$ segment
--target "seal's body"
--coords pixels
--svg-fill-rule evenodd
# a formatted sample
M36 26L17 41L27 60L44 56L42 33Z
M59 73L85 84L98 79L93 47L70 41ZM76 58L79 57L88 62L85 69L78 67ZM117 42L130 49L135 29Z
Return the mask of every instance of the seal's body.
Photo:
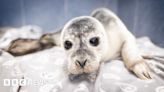
M126 27L124 24L114 13L107 9L102 8L100 9L96 9L96 10L92 12L91 16L83 16L71 19L62 29L62 31L56 33L43 35L40 39L36 40L24 40L23 38L24 43L22 40L13 41L15 42L10 46L9 52L13 52L17 55L27 54L28 53L32 51L37 51L55 46L60 46L65 49L65 50L67 57L67 63L69 73L74 74L76 75L85 73L86 74L94 73L98 70L101 63L110 60L115 59L120 56L121 56L127 68L135 73L139 78L144 79L149 79L151 78L149 70L138 50L136 43L136 39L132 34ZM25 43L31 45L24 46ZM34 44L29 44L32 43Z
M61 46L66 49L65 50L67 55L68 67L69 72L72 74L92 73L97 71L98 70L101 63L118 57L121 55L123 59L124 63L128 69L134 72L139 78L144 79L149 79L151 78L149 70L138 50L136 43L135 38L130 32L119 18L112 12L106 9L102 8L103 9L98 9L94 11L91 15L93 17L87 16L83 16L75 18L69 21L64 27L61 34Z

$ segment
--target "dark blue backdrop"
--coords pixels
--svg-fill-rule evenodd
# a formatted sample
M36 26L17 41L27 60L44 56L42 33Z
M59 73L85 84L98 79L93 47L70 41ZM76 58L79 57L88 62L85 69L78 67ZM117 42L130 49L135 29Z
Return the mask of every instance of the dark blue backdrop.
M37 25L41 27L46 31L50 31L54 29L56 29L63 26L68 20L74 17L84 15L89 15L92 10L99 7L105 7L109 8L115 12L123 21L127 26L129 30L133 32L137 37L144 36L149 36L153 42L159 45L160 46L164 47L164 0L0 0L0 25L1 27L8 26L19 27L19 26L32 24Z

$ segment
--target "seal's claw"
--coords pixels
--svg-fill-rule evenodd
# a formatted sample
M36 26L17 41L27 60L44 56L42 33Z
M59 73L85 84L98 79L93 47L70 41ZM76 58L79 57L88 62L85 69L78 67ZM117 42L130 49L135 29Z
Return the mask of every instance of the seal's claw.
M152 79L152 77L150 73L150 71L148 67L145 63L146 62L142 62L137 64L132 68L132 70L139 78L144 80L151 79Z

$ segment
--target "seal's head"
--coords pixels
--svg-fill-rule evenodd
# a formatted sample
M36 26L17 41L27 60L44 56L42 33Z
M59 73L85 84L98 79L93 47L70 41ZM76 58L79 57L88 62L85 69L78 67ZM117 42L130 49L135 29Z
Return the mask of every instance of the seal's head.
M75 74L90 73L97 71L100 65L100 61L105 57L103 57L107 50L107 36L103 26L102 25L98 20L92 17L86 16L80 16L82 17L78 17L71 20L65 25L62 31L61 38L62 44L61 44L62 46L65 50L67 57L68 66L68 70L71 74Z

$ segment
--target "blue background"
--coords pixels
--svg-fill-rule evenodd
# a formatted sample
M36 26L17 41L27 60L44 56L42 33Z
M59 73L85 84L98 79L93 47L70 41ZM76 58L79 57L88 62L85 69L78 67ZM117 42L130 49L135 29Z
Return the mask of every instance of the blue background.
M153 42L160 46L164 47L164 0L0 0L0 27L9 26L15 27L19 27L25 25L37 25L44 29L44 31L53 31L61 27L70 19L77 16L85 15L89 15L91 11L97 8L101 7L105 7L109 8L115 12L123 21L131 32L132 32L138 37L145 36L149 36Z

